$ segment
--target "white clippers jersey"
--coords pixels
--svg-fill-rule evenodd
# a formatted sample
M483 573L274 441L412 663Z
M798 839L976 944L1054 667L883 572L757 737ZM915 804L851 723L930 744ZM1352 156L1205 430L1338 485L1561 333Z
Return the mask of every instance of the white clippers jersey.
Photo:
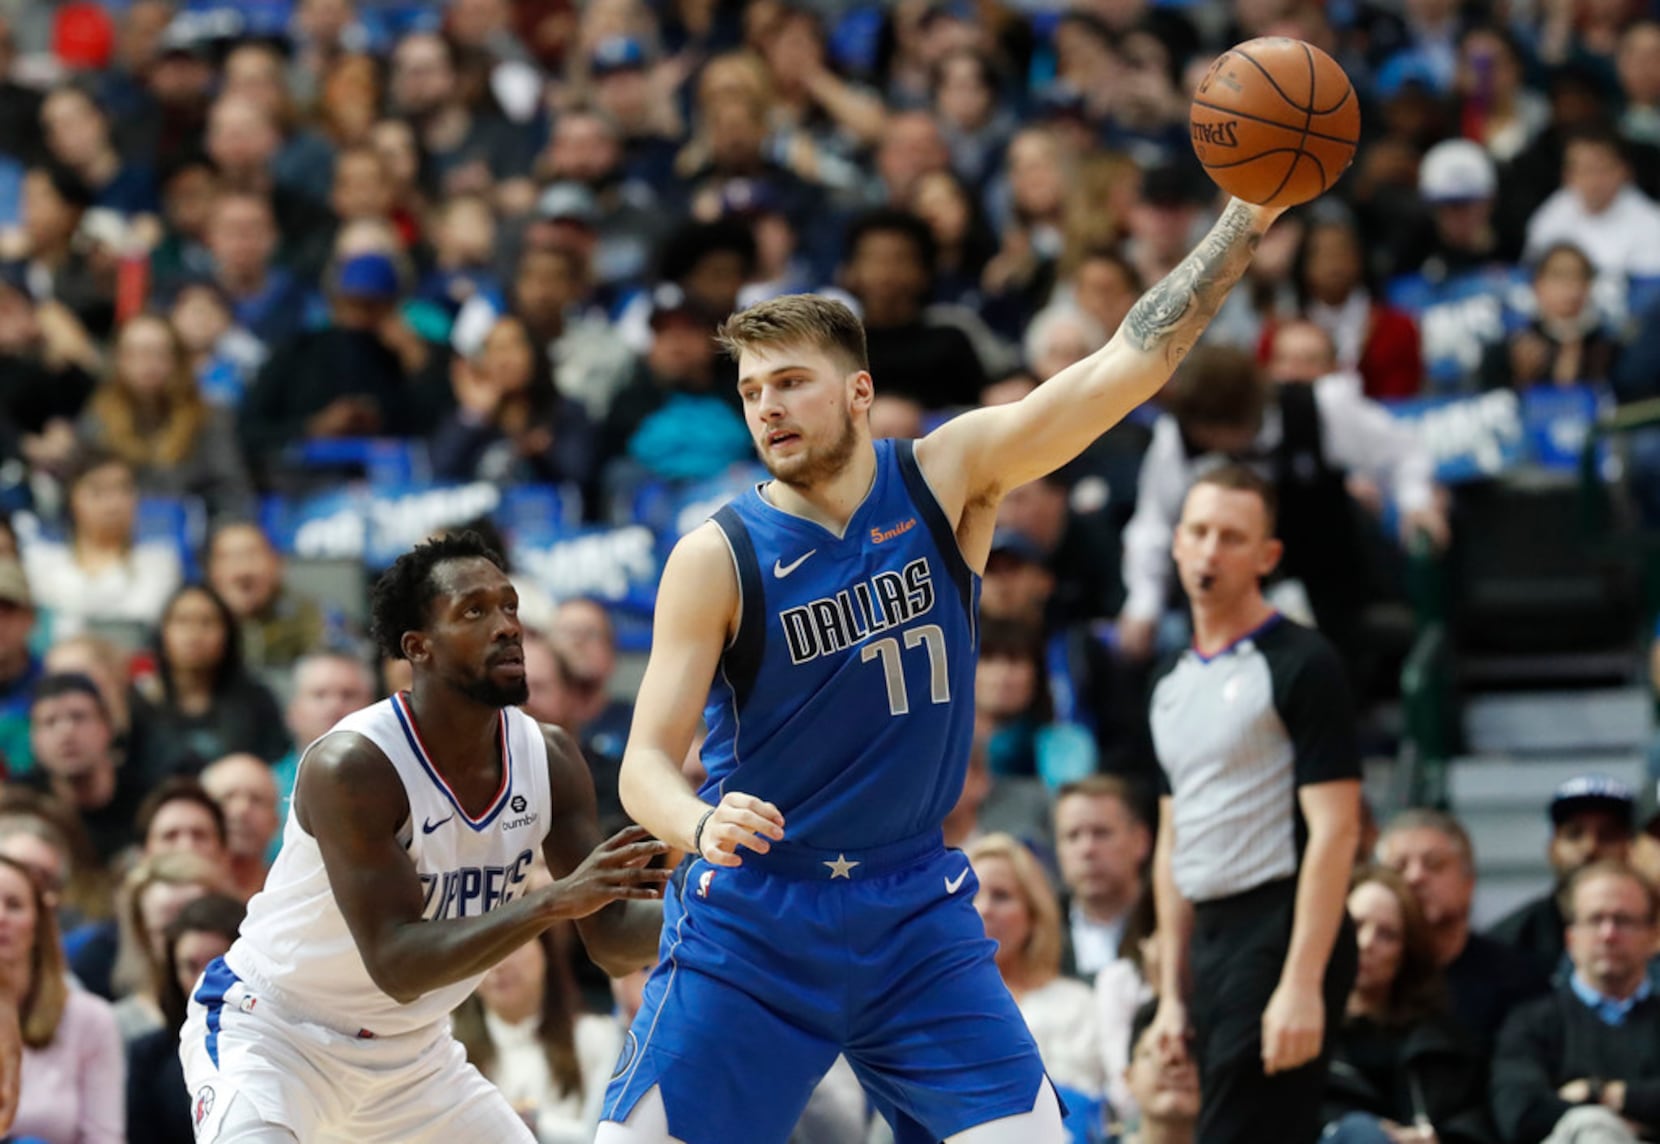
M479 819L470 818L427 755L404 693L347 716L329 732L355 732L374 742L398 770L411 812L397 835L421 875L424 920L477 916L520 895L551 818L546 745L539 723L515 707L503 711L504 773L500 790ZM407 1004L396 1002L372 981L332 893L317 842L298 824L297 803L291 803L281 849L262 890L251 901L240 935L224 958L231 971L295 1014L342 1031L387 1036L417 1031L444 1019L473 991L483 974L440 987Z

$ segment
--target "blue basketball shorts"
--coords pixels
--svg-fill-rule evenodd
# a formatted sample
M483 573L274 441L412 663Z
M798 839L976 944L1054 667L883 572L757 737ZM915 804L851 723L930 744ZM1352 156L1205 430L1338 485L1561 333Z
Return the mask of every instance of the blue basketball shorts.
M605 1098L603 1119L621 1122L653 1087L659 1088L671 1135L690 1144L785 1142L817 1082L839 1053L846 1055L875 1107L893 1124L898 1144L934 1143L973 1126L1032 1110L1045 1074L1036 1046L993 961L994 948L973 905L977 882L962 852L944 849L937 836L846 855L782 846L764 857L745 853L741 868L717 868L697 857L681 864L665 897L662 954L628 1034Z

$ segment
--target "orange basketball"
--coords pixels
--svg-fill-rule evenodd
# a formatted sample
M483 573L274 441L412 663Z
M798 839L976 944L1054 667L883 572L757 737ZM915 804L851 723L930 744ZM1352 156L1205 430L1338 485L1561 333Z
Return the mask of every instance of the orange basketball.
M1194 151L1212 179L1226 192L1251 203L1283 207L1312 200L1330 188L1352 161L1360 131L1360 116L1356 93L1342 68L1323 51L1294 38L1264 37L1238 44L1217 59L1199 85L1189 114Z

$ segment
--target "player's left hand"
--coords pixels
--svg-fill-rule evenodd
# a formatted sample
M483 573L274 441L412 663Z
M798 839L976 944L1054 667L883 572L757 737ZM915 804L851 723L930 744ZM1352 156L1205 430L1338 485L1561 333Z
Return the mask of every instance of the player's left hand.
M784 821L781 812L770 802L739 792L727 793L709 815L701 836L701 857L712 865L734 867L741 865L742 860L737 851L742 847L763 855L770 850L772 841L782 840L784 833Z
M1269 1075L1294 1069L1316 1058L1321 1049L1325 1021L1324 1002L1318 987L1311 988L1282 981L1271 996L1261 1021L1262 1056L1264 1072Z

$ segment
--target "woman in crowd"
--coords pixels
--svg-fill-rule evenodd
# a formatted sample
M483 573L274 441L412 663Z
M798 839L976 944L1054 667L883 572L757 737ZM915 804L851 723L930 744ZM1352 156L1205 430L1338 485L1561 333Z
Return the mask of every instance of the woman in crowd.
M213 517L245 515L251 503L251 486L228 412L204 401L187 348L171 324L161 316L143 313L127 321L116 334L110 374L90 400L79 427L82 439L90 444L118 455L133 468L140 493L152 497L199 496Z
M496 321L473 358L458 358L451 367L457 410L437 431L430 451L434 471L441 479L586 485L593 474L595 434L582 406L560 394L555 387L549 355L537 351L521 319L505 315Z
M997 619L984 622L975 681L977 734L985 739L992 774L1041 777L1050 790L1095 771L1098 754L1092 737L1082 728L1055 718L1045 659L1046 650L1041 630L1018 621Z
M1610 328L1592 296L1597 270L1579 247L1563 242L1546 249L1534 264L1532 276L1534 314L1525 327L1486 348L1480 367L1483 389L1515 388L1521 391L1537 385L1566 386L1610 381L1621 346L1617 332Z
M983 836L968 847L966 854L979 885L974 899L989 938L997 942L996 963L1035 1040L1046 1069L1056 1084L1098 1100L1106 1088L1097 1012L1088 986L1060 975L1061 919L1059 905L1051 885L1034 856L1014 837L1000 832Z
M164 1025L162 964L165 958L164 932L190 902L226 890L228 874L208 859L194 852L174 851L147 858L128 871L117 898L119 934L118 951L111 982L118 997L114 1009L123 1041L127 1046Z
M576 989L553 933L546 931L535 940L524 944L490 970L475 992L454 1015L454 1030L472 1062L519 1110L542 1144L579 1144L592 1138L594 1127L587 1097L604 1089L614 1063L616 1042L609 1017L577 1016Z
M215 592L203 585L188 585L175 592L163 610L155 642L156 674L146 682L147 698L155 705L158 748L169 758L169 771L196 771L227 754L247 752L273 763L288 751L288 738L279 706L270 691L247 673L241 652L239 628L231 611Z
M126 1138L122 1100L124 1065L116 1020L108 1002L70 986L56 921L26 866L0 856L0 1003L15 1013L22 1040L21 1084L17 1112L10 1129L13 1138L36 1138L56 1144L121 1144Z
M185 904L162 932L163 955L152 986L161 1010L161 1026L132 1042L128 1052L127 1101L128 1144L181 1144L192 1139L192 1097L186 1088L177 1046L189 996L206 965L230 949L244 916L244 906L237 898L211 892Z
M1444 984L1435 962L1428 929L1415 895L1396 872L1372 866L1356 871L1347 905L1356 926L1359 959L1355 983L1333 1040L1326 1100L1327 1144L1376 1144L1397 1139L1400 1132L1417 1128L1421 1144L1484 1144L1492 1138L1486 1129L1484 1069L1448 1012Z
M63 541L36 540L25 548L25 565L37 608L50 612L53 638L76 634L89 622L111 622L146 628L155 623L165 602L183 578L177 546L170 541L140 541L137 536L138 486L133 464L114 453L91 448L83 452L66 478L67 536Z

